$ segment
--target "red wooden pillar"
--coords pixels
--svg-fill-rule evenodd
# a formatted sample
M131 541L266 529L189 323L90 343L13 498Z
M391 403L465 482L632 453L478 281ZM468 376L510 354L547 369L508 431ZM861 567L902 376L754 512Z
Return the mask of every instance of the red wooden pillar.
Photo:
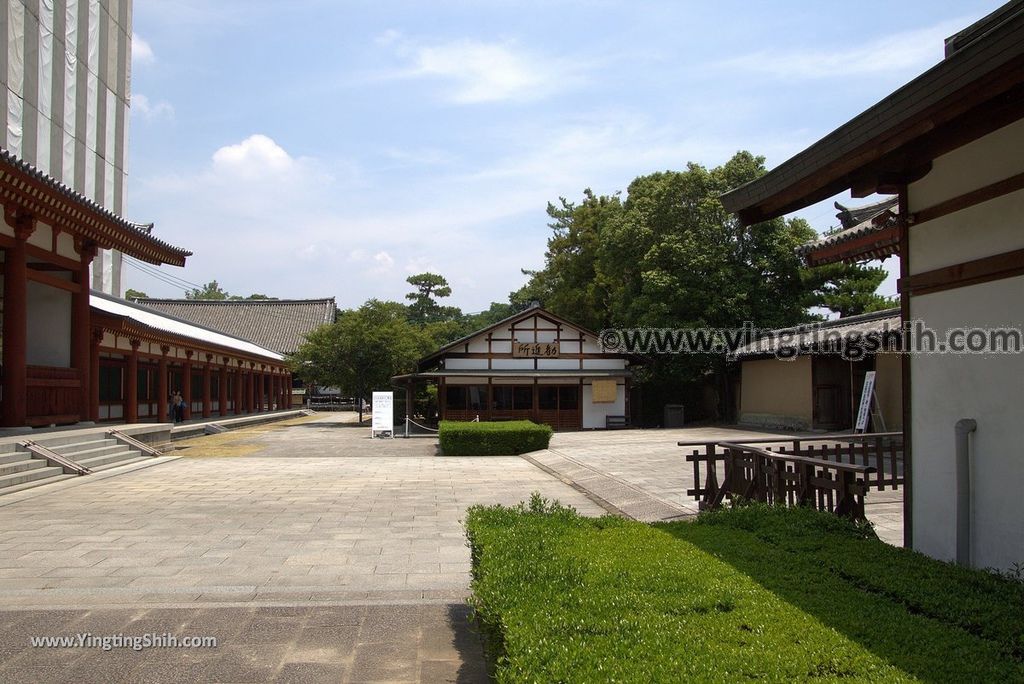
M242 389L243 379L242 362L237 360L237 366L235 374L234 397L234 408L233 412L236 416L242 413Z
M264 412L265 388L265 375L263 371L264 366L261 366L261 370L257 372L257 412Z
M157 393L158 409L158 422L163 423L167 422L168 418L168 406L169 402L168 389L168 374L167 355L171 347L162 344L161 349L162 354L159 360L158 365Z
M192 388L192 361L193 351L187 349L186 354L186 358L183 365L182 390L182 397L185 405L182 420L187 420L191 418Z
M104 333L102 329L91 329L90 334L90 360L88 418L94 422L99 420L100 370L100 345L104 337Z
M211 416L212 408L211 385L211 373L210 362L212 358L212 354L207 354L203 369L203 375L202 418L208 418Z
M19 427L25 425L27 417L26 392L27 372L27 286L26 241L36 227L32 215L5 207L5 217L9 225L13 226L15 234L14 246L6 250L4 272L3 335L2 424L7 427Z
M285 393L285 401L286 409L292 409L292 392L293 384L292 375L290 372L286 374Z
M279 375L275 372L270 377L270 384L271 386L269 404L268 409L280 409L280 388Z
M228 359L225 356L219 370L219 406L218 415L222 417L227 415L228 397L227 368Z
M252 407L251 371L250 369L243 371L242 387L243 395L243 409L246 414L251 413Z
M130 342L132 350L128 357L126 379L126 404L125 416L127 423L134 423L138 422L138 351L141 341L133 338Z
M75 278L80 289L72 295L72 318L71 347L72 365L78 370L81 385L80 406L80 421L92 420L90 411L92 394L90 309L89 297L90 289L90 265L97 252L95 244L76 241L76 248L80 255L79 268Z

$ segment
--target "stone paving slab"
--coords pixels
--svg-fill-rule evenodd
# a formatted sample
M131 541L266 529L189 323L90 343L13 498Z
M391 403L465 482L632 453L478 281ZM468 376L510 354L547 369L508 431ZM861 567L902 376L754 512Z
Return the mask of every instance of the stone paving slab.
M10 684L21 682L241 682L487 682L487 676L480 638L469 619L469 609L463 604L432 605L275 606L99 609L84 610L0 611L0 681ZM216 647L190 648L113 648L117 636L139 644L149 634L151 643L169 643L169 638L202 637L216 639ZM32 648L31 637L68 637L95 645L91 647ZM105 636L110 650L101 648Z
M519 458L296 458L182 459L155 467L0 507L0 602L39 605L51 600L67 604L69 595L118 603L140 600L203 600L214 594L246 595L257 601L265 593L290 594L305 602L322 593L386 590L469 589L469 554L461 524L466 508L474 504L517 504L536 491L593 515L604 512L586 497Z
M524 459L553 474L586 493L609 512L643 522L656 522L691 518L697 514L697 506L685 507L670 503L641 488L570 457L558 451L549 449L524 455Z

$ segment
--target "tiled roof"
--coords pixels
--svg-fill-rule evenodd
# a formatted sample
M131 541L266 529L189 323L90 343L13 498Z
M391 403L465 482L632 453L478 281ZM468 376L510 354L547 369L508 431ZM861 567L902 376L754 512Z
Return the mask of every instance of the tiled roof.
M13 202L26 203L26 209L46 221L68 223L79 233L105 247L112 247L153 264L164 263L181 266L192 252L172 245L151 235L153 224L142 224L126 220L72 189L5 149L0 148L0 192L5 202L9 199Z
M138 299L137 303L169 315L246 340L283 354L294 353L305 340L305 336L322 325L334 322L337 307L334 298L319 299L285 300L199 300L177 299Z
M898 333L901 329L901 318L899 308L880 311L794 327L774 330L757 340L738 349L734 355L739 358L775 354L781 349L791 349L806 350L816 348L822 343L835 339L845 339L853 335L863 338L869 336L877 336L887 332Z
M863 261L869 259L882 259L897 253L899 249L898 232L885 230L896 225L898 214L898 197L891 197L879 202L855 208L846 207L835 201L835 207L839 210L836 215L841 224L839 228L799 247L796 252L804 257L811 265L815 265L843 260ZM874 240L859 240L856 249L851 248L848 254L841 250L829 249L874 234L878 237ZM820 258L819 252L828 248L830 252L825 258Z
M151 310L139 304L116 298L94 290L90 294L90 306L96 311L122 319L126 319L149 329L187 338L220 347L224 349L277 361L283 360L281 354L236 336L225 334L164 313Z

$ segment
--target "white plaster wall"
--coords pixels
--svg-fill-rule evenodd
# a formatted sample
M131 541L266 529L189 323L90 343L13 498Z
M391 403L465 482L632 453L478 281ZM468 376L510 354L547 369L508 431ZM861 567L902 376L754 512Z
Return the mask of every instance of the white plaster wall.
M932 170L922 179L909 186L909 210L913 212L935 205L951 197L977 189L1012 176L1024 170L1024 159L1021 154L1021 146L1024 142L1024 118L934 160Z
M616 400L612 403L593 403L592 384L584 384L582 394L583 404L582 427L585 429L606 427L606 416L615 415L620 416L625 415L625 383L620 383L617 387Z
M506 370L510 369L515 370L533 370L534 366L533 359L521 359L510 358L506 359L492 359L492 369Z
M911 228L910 268L912 274L920 273L963 262L995 255L1008 251L1024 248L1024 232L1021 219L1024 215L1024 190L1020 190L919 225Z
M70 349L72 298L70 292L52 287L30 280L27 284L27 302L28 306L27 325L27 350L26 357L28 365L40 365L66 368L70 366Z
M543 370L579 370L579 361L576 359L553 358L549 359L542 358L538 360L538 369Z
M445 359L445 368L449 370L483 369L487 369L487 359L450 358Z
M604 369L619 370L625 368L625 360L620 358L618 359L613 358L611 359L584 359L584 369Z
M975 566L1007 567L1024 559L1024 498L1020 494L1024 481L1024 355L953 355L919 354L911 356L911 429L913 456L912 495L913 541L915 549L939 558L952 559L955 555L954 425L960 418L975 418L979 427L972 441L973 556ZM910 228L909 268L914 274L1024 247L1024 191L1019 191ZM1024 171L1024 121L1019 121L936 160L932 172L908 188L909 211L913 212ZM951 327L979 327L1024 326L1024 277L1014 277L910 298L910 316L941 332Z
M954 559L956 548L955 532L954 425L960 418L974 418L978 425L972 446L974 564L981 567L1005 567L1024 560L1024 497L1020 495L1024 479L1024 357L1015 354L969 355L916 355L911 358L913 481L912 514L914 548L936 558ZM1024 276L916 297L911 301L911 315L936 329L967 325L987 327L997 322L1024 320Z

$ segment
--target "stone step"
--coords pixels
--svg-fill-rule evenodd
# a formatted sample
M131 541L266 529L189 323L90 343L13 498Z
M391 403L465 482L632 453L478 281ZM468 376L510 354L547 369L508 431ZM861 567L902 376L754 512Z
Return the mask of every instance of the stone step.
M44 463L44 467L16 473L0 476L0 493L7 487L18 485L28 482L38 481L65 474L62 468L54 466L45 466L45 461L41 461Z
M40 468L46 467L47 463L44 459L24 458L14 462L0 464L0 476L23 472Z
M37 480L31 481L16 485L4 487L0 487L0 496L11 494L21 491L77 477L75 474L61 474Z
M107 469L123 466L150 459L150 457L141 455L137 452L133 452L135 456L123 459L97 466L89 466L95 472L100 472Z
M0 458L8 456L19 452L19 445L15 442L9 442L0 444Z
M28 452L18 451L17 452L7 453L0 455L0 465L16 462L32 458Z
M143 456L139 452L122 447L120 451L93 456L81 459L76 459L77 463L94 471L101 467L122 462L128 460L134 460Z
M80 444L96 441L104 441L108 439L103 431L91 431L84 434L78 431L68 431L64 433L60 432L36 436L26 435L25 438L30 439L41 445L56 451L65 446Z
M57 453L73 461L78 462L82 460L111 453L118 453L129 447L109 439L109 443L86 443L66 446L58 449L52 449Z

